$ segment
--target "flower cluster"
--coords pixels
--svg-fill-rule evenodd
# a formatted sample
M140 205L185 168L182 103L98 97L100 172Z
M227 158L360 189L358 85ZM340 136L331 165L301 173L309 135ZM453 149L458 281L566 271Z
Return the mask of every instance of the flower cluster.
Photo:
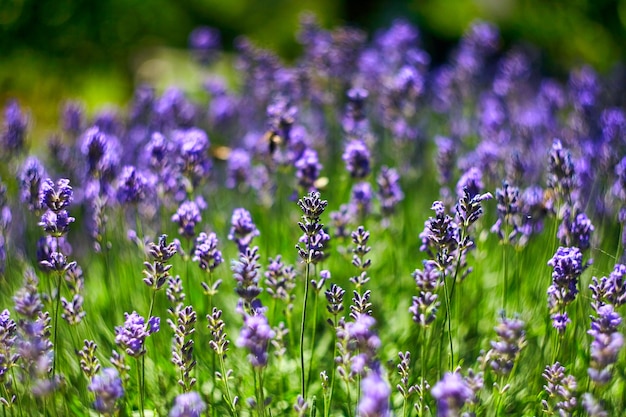
M117 326L115 330L116 335L115 339L115 343L122 348L130 356L136 358L142 356L146 353L145 342L148 336L159 331L160 327L160 317L149 317L147 324L145 319L136 312L132 312L131 314L125 313L125 322L123 326Z

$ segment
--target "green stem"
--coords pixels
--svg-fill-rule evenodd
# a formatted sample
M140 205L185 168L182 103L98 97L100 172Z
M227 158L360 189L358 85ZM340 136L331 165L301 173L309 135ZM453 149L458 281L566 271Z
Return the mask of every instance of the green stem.
M314 354L315 350L316 330L316 326L318 313L317 309L318 293L316 290L313 294L314 297L313 302L314 309L313 316L313 327L312 331L311 350L311 354L309 360L309 366L307 378L307 385L310 385L311 374L313 366Z
M306 320L306 316L308 300L309 286L310 262L306 262L306 266L304 296L304 300L302 313L300 337L300 354L301 376L301 392L302 398L306 400L306 387L304 355L304 336Z
M57 287L57 291L55 297L54 327L53 334L53 342L54 350L53 361L52 376L54 380L56 373L57 358L60 354L61 350L57 344L58 342L57 334L58 328L59 311L61 302L60 303L61 286L62 276L62 272L58 273Z
M444 284L444 293L446 313L447 325L448 336L449 342L450 355L449 366L448 370L452 370L454 362L453 344L452 340L451 325L451 319L452 319L450 311L450 303L448 291L448 285L445 278L443 282Z
M145 362L144 361L146 355L142 356L141 367L137 366L137 378L139 394L139 407L140 417L144 417L144 388L143 384L142 375L145 371L144 366ZM139 362L139 360L136 361Z
M324 412L326 417L330 416L330 407L332 403L335 381L335 373L336 367L334 362L337 355L337 346L336 335L337 321L337 317L335 314L334 319L334 327L335 331L334 346L332 361L331 378L330 392L328 398L328 403L325 402Z
M225 364L223 354L218 354L222 376L222 381L224 385L226 392L226 399L228 402L229 409L231 413L231 415L236 416L236 411L234 407L227 377L227 373Z

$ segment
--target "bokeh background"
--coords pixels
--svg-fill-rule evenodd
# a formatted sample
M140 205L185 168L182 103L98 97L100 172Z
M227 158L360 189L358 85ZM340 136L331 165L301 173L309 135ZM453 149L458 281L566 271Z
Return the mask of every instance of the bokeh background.
M626 47L626 0L387 0L111 0L103 1L81 0L0 0L0 103L4 104L8 98L16 98L32 115L31 135L44 135L56 126L60 104L67 99L80 99L90 112L105 106L121 106L129 100L136 82L167 83L190 83L187 67L192 62L185 50L189 32L199 24L220 28L224 49L232 50L235 37L245 35L259 45L273 49L286 60L293 59L299 52L295 37L302 11L314 11L323 27L351 24L370 33L401 16L418 25L422 33L423 41L435 64L446 59L448 52L471 21L479 17L497 23L507 44L522 42L537 46L543 71L557 77L565 77L572 66L588 63L604 74L612 71L624 62Z

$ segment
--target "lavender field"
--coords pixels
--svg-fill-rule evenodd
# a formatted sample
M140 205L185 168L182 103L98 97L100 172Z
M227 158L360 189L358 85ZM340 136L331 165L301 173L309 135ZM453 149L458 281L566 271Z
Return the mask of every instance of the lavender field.
M297 35L303 54L290 64L244 38L237 39L234 54L223 51L218 30L202 27L190 34L188 56L202 81L191 90L137 85L132 101L122 108L88 114L80 100L67 100L60 111L59 122L52 137L33 137L30 110L14 100L4 103L0 158L0 371L2 416L397 416L619 416L626 407L626 371L622 316L626 299L623 228L626 223L626 119L620 75L601 75L583 64L561 79L544 77L538 53L527 45L505 45L495 25L478 21L468 28L446 63L434 63L422 47L419 30L401 19L371 35L350 27L321 28L312 15L304 15Z

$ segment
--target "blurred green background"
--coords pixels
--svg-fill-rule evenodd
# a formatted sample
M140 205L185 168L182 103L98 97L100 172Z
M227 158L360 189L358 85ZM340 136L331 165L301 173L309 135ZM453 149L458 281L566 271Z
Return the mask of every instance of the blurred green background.
M151 77L166 74L168 80L182 79L188 57L184 50L189 32L198 25L208 25L221 29L224 47L229 50L236 35L245 34L259 44L273 49L286 59L294 58L299 52L295 39L299 16L305 10L314 11L324 28L348 23L370 32L388 25L396 17L404 17L420 26L426 48L436 63L443 61L469 23L479 17L499 24L506 46L522 40L540 47L545 72L558 76L565 76L569 67L586 62L605 73L624 60L626 35L626 0L406 0L377 1L371 0L227 0L0 0L0 104L15 96L38 123L32 126L38 135L45 135L49 126L56 126L60 105L65 98L81 99L90 111L106 104L119 105L127 102L137 81L151 81ZM158 63L155 73L145 74L146 62Z

